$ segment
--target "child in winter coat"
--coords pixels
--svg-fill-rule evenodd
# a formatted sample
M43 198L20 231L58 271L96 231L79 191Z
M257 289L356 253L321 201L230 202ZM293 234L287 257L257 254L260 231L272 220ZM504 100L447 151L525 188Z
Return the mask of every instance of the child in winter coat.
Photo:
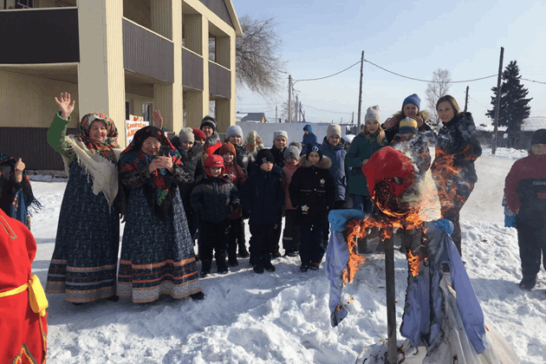
M199 238L200 258L202 261L201 277L205 277L210 273L213 250L215 251L215 255L218 273L226 274L229 271L225 261L230 221L229 218L232 212L238 210L240 201L238 191L228 176L224 174L224 165L223 158L218 155L210 155L205 162L205 175L194 188L191 197L191 204L194 211L199 214Z
M282 169L285 165L284 154L288 140L288 135L286 131L281 130L274 132L273 142L273 146L270 150L274 158L274 164ZM273 243L271 247L271 253L274 259L281 256L279 250L279 243L281 235L281 228L275 230L275 237ZM282 224L282 215L280 215L277 223L280 227Z
M350 201L349 207L361 210L367 214L371 214L373 209L373 204L369 195L366 178L361 169L362 165L366 163L372 154L387 144L384 132L380 125L381 121L380 109L378 105L368 108L365 117L365 125L364 130L355 137L345 158L345 164L351 168L350 175L348 181L348 190Z
M191 207L190 198L194 185L203 177L203 168L201 162L201 156L204 149L201 143L195 141L195 136L193 130L190 128L184 128L170 141L180 154L183 165L192 178L193 182L179 186L183 204L187 219L188 225L192 239L194 239L198 226L198 218Z
M329 171L332 163L328 157L324 156L320 146L316 144L308 147L307 154L301 157L300 162L301 167L294 173L289 188L291 203L297 208L300 231L300 252L301 264L300 271L305 272L309 269L318 270L325 251L323 236L324 227L328 222L328 212L334 207L335 191L334 181Z
M275 267L271 263L271 247L275 242L276 231L281 229L279 222L284 204L285 196L281 181L282 171L278 166L274 165L274 158L270 151L266 149L262 149L257 153L256 163L247 180L242 187L241 196L243 207L249 214L249 225L251 234L250 245L250 262L253 266L254 272L260 274L264 272L264 268L271 272L275 271Z
M531 140L532 154L515 162L506 178L504 191L509 208L516 213L516 220L519 248L523 278L519 284L521 288L529 291L534 288L541 263L541 255L544 260L542 265L546 268L546 129L539 129L533 133Z
M236 150L233 144L229 142L223 144L221 148L219 148L219 153L222 157L224 161L224 173L229 176L231 180L240 192L242 186L247 178L243 170L235 161ZM236 257L237 243L241 235L244 237L244 227L242 215L242 208L240 205L239 209L233 211L230 216L230 223L228 239L228 245L227 249L229 265L233 267L238 266L238 262Z
M288 188L291 182L293 174L299 167L299 160L301 151L299 142L292 142L286 149L284 153L285 161L285 165L282 169L283 173L282 178L282 182L285 194L285 221L283 235L283 247L285 251L285 256L298 256L300 239L299 228L297 224L297 211L291 202Z
M317 143L317 138L315 134L313 133L311 125L308 124L304 126L303 131L304 129L304 134L302 142L302 146L303 148L301 152L302 154L306 154L307 152L307 146L310 145Z

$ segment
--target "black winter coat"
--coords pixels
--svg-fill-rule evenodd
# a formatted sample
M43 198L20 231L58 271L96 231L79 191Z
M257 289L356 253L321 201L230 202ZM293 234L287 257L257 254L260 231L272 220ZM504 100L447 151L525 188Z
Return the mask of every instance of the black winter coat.
M177 135L170 141L173 145L179 152L184 166L190 174L194 180L194 182L198 182L201 178L203 174L203 168L200 162L201 156L204 150L204 149L201 143L195 143L190 150L186 151L181 147L181 143Z
M194 212L198 213L201 220L211 222L220 222L228 219L232 211L238 209L240 204L239 196L239 192L227 175L220 177L212 178L205 174L201 180L197 184L192 191L190 201Z
M336 185L329 169L332 163L328 157L324 156L321 161L314 166L307 160L306 156L302 156L299 161L300 166L293 175L289 188L290 197L292 204L297 209L298 222L306 224L326 224L328 221L328 214L334 205Z
M480 143L476 137L476 128L471 113L467 112L462 112L447 123L440 130L436 142L436 157L431 169L432 173L437 176L442 173L442 169L447 165L460 172L460 178L470 183L477 183L477 175L475 169L474 162L482 153L482 149ZM449 162L450 156L453 156L453 162Z
M274 158L274 164L282 169L284 166L285 165L284 152L286 149L286 147L281 150L278 149L274 147L273 146L270 150Z
M248 212L250 217L249 222L250 225L270 224L277 224L281 215L285 200L285 195L281 180L282 175L282 171L279 166L274 166L270 172L266 172L262 170L255 164L241 190L241 200L244 209Z

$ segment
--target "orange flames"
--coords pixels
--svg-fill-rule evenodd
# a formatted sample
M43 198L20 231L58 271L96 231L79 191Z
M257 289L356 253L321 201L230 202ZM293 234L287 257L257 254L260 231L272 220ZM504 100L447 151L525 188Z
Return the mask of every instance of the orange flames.
M436 147L436 155L435 168L436 166L435 181L438 186L438 193L441 203L448 206L442 206L444 209L456 205L463 205L466 201L465 197L457 194L457 183L463 183L468 184L461 174L461 171L453 166L454 162L454 155L446 153L445 151L438 147ZM472 160L470 150L473 146L469 145L458 154L463 155L465 160ZM456 181L452 178L456 176Z
M410 271L413 277L415 277L420 274L419 273L419 269L421 262L421 258L417 255L413 255L411 251L408 251L408 260Z

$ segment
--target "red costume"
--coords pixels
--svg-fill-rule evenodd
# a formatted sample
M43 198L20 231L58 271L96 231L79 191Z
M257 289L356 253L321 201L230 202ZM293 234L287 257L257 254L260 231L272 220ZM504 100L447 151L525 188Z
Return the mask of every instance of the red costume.
M0 336L0 363L33 364L41 364L46 362L47 342L47 323L45 309L47 302L37 276L31 276L31 264L35 257L37 247L34 238L26 226L20 222L7 216L4 212L0 210Z

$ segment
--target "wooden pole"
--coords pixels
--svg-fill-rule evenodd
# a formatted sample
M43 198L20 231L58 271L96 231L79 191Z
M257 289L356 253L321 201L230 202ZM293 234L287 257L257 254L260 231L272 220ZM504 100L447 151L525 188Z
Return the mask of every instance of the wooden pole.
M275 123L279 121L278 119L277 110L277 105L275 108Z
M469 86L466 87L466 92L465 105L464 112L467 112L468 101L469 93Z
M504 49L505 48L501 47L500 59L499 66L497 86L497 93L496 108L494 122L494 129L492 141L492 154L494 155L496 152L497 143L498 123L500 109L501 93L501 81L502 77L503 59Z
M397 354L396 313L395 278L394 256L393 237L384 240L385 258L386 286L387 312L388 334L388 339L387 364L398 364Z
M293 120L296 124L298 121L298 116L299 104L299 100L298 95L296 95L295 106L294 112L294 116L295 120Z
M357 135L360 131L361 125L361 115L362 95L362 91L363 73L364 53L362 50L361 57L360 80L359 95L358 106L357 131Z
M289 76L288 95L288 123L292 123L292 78L290 74Z

